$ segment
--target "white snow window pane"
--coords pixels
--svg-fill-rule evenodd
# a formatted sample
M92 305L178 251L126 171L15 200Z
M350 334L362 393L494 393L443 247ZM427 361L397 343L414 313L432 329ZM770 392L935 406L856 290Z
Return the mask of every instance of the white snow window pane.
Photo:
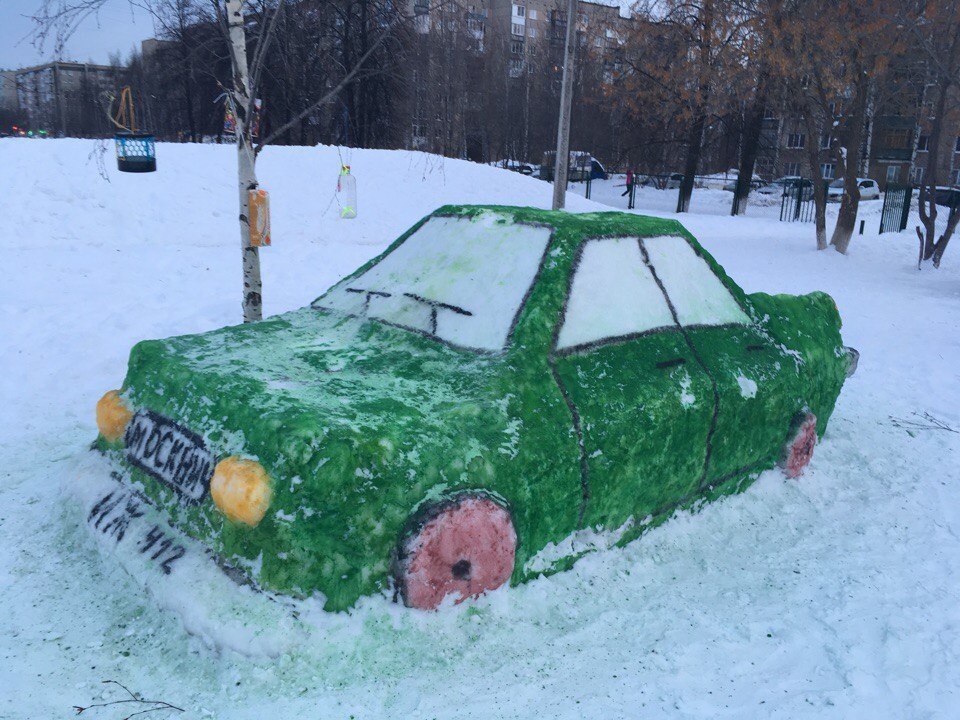
M403 243L362 275L338 286L319 300L318 306L381 320L436 337L457 346L494 352L505 347L512 324L536 275L550 238L551 228L515 224L494 213L484 213L476 219L433 217Z
M678 236L662 236L653 238L644 238L643 243L650 261L662 282L683 326L700 325L749 324L750 320L729 291L716 276L702 257L698 256L686 239Z
M650 270L644 263L637 238L593 239L584 245L580 261L575 271L566 308L564 323L558 336L557 349L563 349L612 338L627 336L665 326L675 326L669 307Z

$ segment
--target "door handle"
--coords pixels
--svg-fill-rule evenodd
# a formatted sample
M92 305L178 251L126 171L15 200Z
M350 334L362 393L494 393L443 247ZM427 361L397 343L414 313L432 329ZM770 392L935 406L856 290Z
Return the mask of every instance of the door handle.
M683 357L670 360L662 361L656 363L656 369L665 369L679 366L685 364L686 360Z

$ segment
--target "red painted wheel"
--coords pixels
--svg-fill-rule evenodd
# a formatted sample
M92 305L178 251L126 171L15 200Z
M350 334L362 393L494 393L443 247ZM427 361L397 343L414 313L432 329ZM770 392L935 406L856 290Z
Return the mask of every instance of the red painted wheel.
M447 595L454 594L456 603L499 587L508 581L513 571L517 537L507 508L484 496L465 495L430 508L419 515L413 529L400 545L395 571L397 588L407 606L422 609L436 609Z
M817 417L812 413L807 412L803 414L791 432L784 449L781 465L785 474L789 478L796 478L800 476L812 458L817 439L816 430Z

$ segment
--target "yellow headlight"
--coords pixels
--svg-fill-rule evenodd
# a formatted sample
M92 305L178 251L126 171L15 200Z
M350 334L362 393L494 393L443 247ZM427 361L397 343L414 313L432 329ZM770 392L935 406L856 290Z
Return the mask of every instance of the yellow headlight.
M269 506L272 494L269 476L261 465L256 461L235 456L224 458L217 465L210 483L212 500L228 519L254 527L261 521Z
M127 407L117 390L112 390L103 395L96 405L96 422L101 435L110 443L116 442L122 438L129 422L133 415L132 411Z

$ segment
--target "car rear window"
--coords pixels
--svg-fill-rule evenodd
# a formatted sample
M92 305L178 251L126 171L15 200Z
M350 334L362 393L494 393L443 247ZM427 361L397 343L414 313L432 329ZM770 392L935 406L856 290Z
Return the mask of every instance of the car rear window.
M534 280L549 242L552 228L517 224L491 211L474 218L432 217L402 243L362 274L339 284L316 302L315 306L367 317L423 334L462 348L497 352L505 347L515 319Z
M648 266L644 262L638 238L590 239L583 245L579 259L574 271L563 320L557 339L557 350L570 350L625 338L666 326L676 327L668 305Z
M685 238L678 236L661 236L642 239L642 243L647 253L649 260L663 284L677 315L680 324L684 326L704 325L749 324L750 319L727 288L714 273L703 257L699 256Z

